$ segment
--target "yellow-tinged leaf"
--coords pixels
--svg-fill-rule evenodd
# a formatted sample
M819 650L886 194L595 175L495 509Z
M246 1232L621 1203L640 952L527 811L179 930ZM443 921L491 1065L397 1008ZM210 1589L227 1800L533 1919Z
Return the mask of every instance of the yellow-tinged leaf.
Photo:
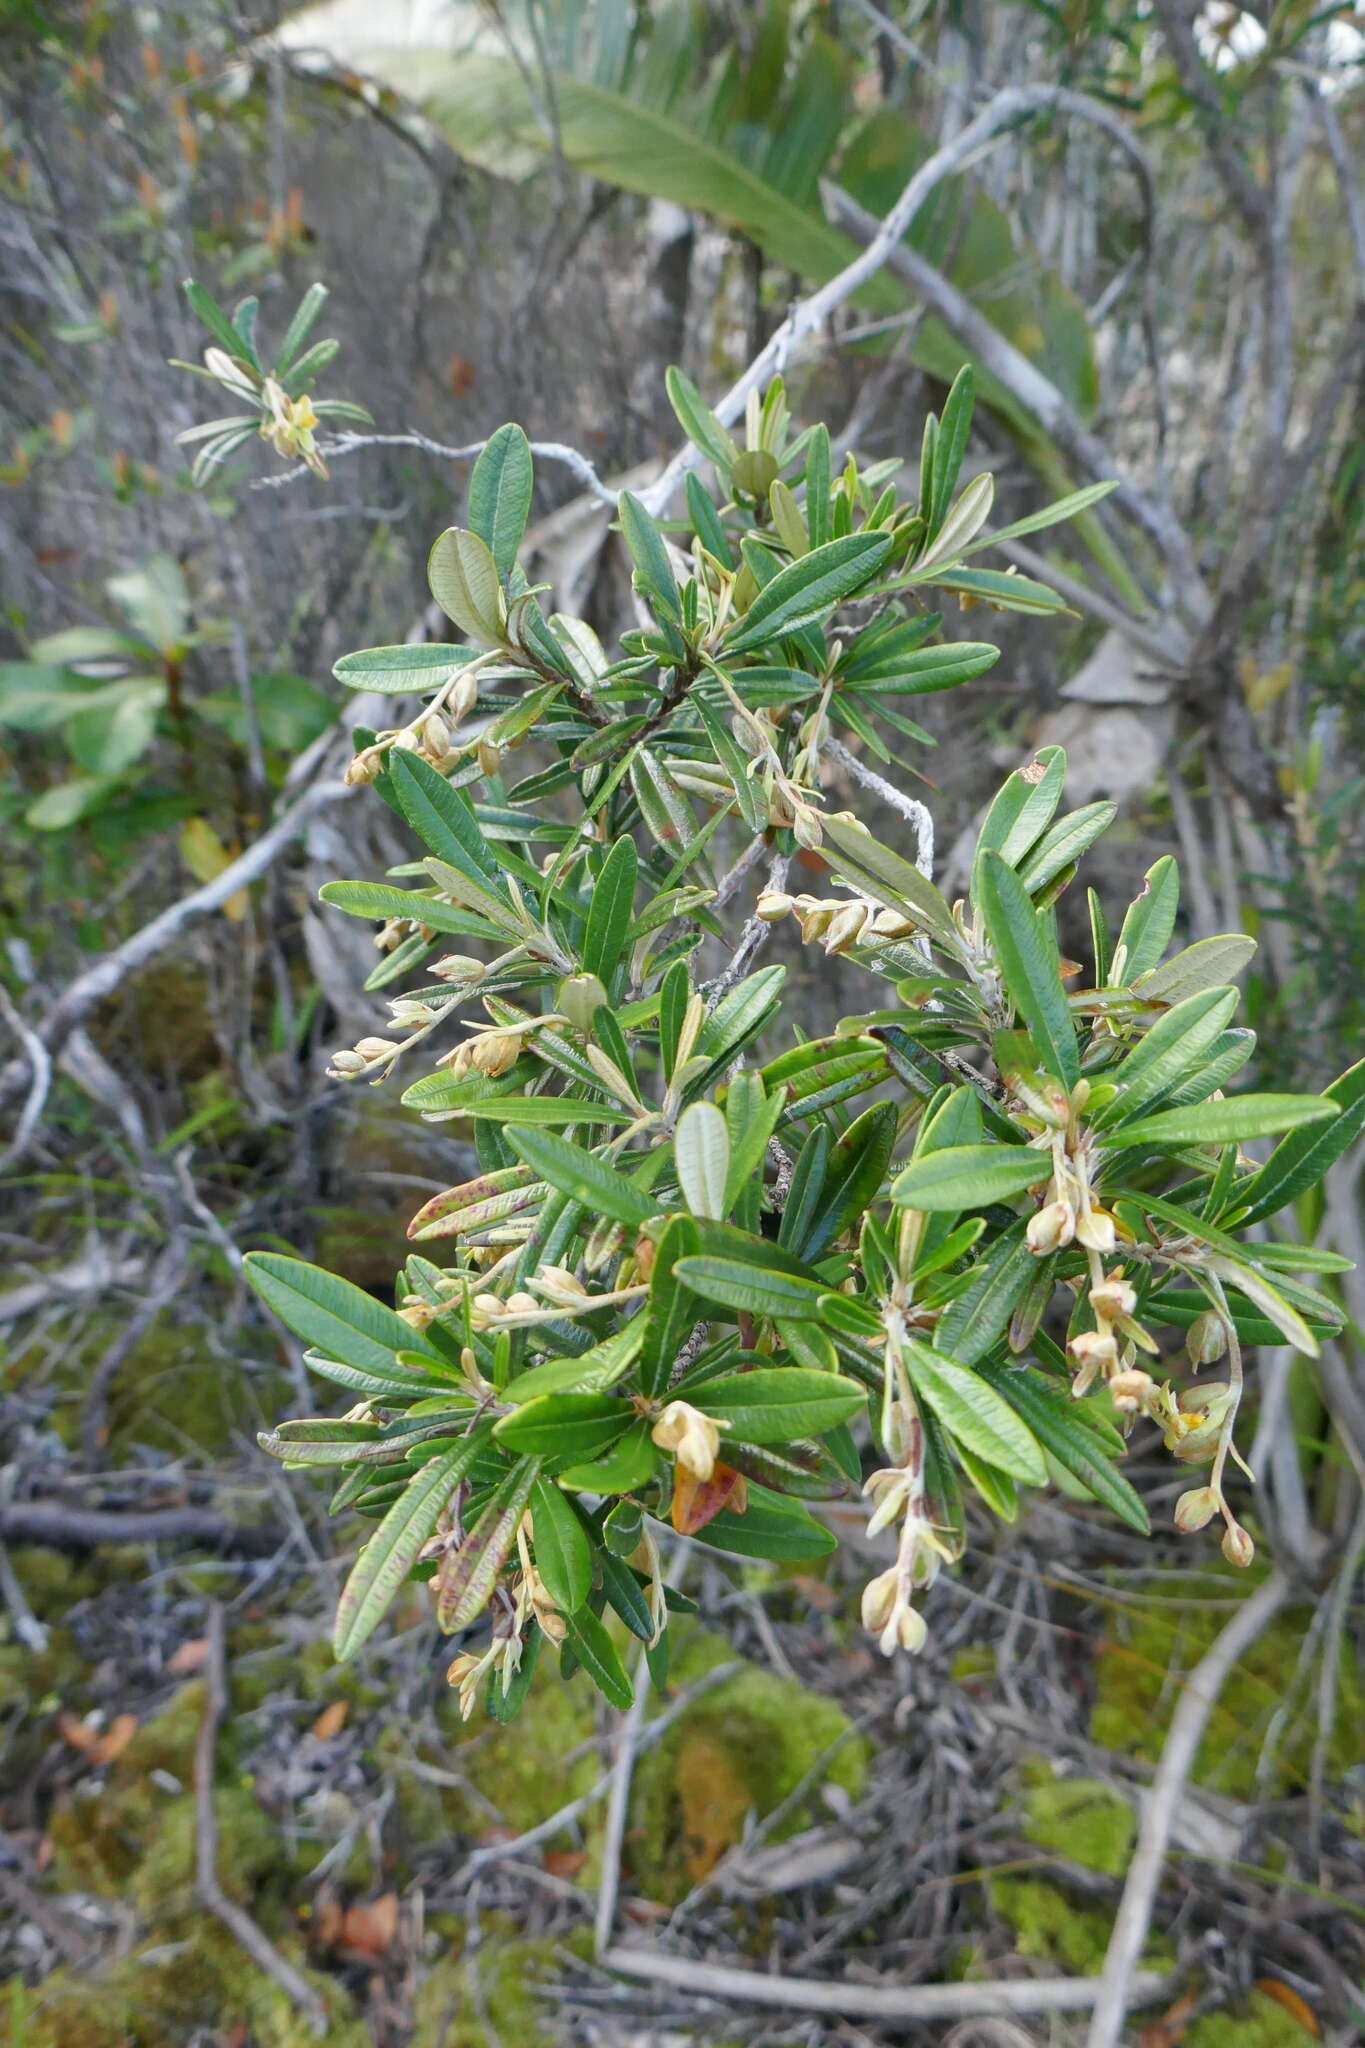
M224 845L208 822L201 817L194 817L184 822L179 837L179 849L183 862L195 879L202 884L210 883L227 868L236 857L235 853ZM231 922L241 922L246 916L248 905L248 893L244 890L232 894L221 907Z

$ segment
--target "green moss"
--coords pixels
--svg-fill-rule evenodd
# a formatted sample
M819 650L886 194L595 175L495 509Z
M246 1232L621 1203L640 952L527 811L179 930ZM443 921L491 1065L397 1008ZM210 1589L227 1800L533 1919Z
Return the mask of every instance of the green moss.
M1062 1888L1044 1880L1022 1877L990 1878L987 1888L994 1907L1014 1930L1016 1950L1020 1955L1037 1958L1065 1972L1083 1975L1095 1974L1103 1964L1112 1924L1112 1915L1103 1909L1078 1903Z
M1201 1658L1227 1620L1227 1606L1200 1604L1191 1581L1189 1603L1116 1610L1095 1659L1096 1701L1089 1728L1092 1741L1128 1756L1157 1761L1184 1677ZM1228 1796L1246 1800L1265 1795L1255 1776L1262 1747L1294 1681L1310 1612L1301 1608L1288 1613L1265 1631L1239 1662L1212 1713L1193 1768L1195 1781ZM1365 1718L1365 1689L1358 1664L1344 1645L1335 1727L1327 1758L1328 1774L1341 1775L1356 1761L1356 1732ZM1312 1686L1300 1687L1300 1709L1277 1734L1275 1783L1281 1788L1306 1783L1316 1731ZM1246 1576L1227 1572L1228 1590L1243 1598L1248 1589ZM1164 1600L1171 1602L1185 1589L1177 1576L1162 1582ZM1206 1592L1208 1574L1202 1574L1199 1589Z
M252 2048L315 2048L319 2037L281 1989L257 1967L215 1918L203 1914L159 1930L157 1939L106 1970L82 1974L68 1969L58 1970L28 1994L23 2048L180 2048L199 2033L245 2027ZM369 2026L355 2016L349 1997L333 1979L307 1968L296 1951L288 1956L324 2002L330 2019L325 2037L329 2048L370 2048Z
M553 2039L544 2022L544 2004L536 1989L548 1981L555 1964L554 1943L523 1939L502 1933L490 1915L476 1959L451 1955L442 1959L427 1974L415 1997L413 2048L438 2041L442 2048L491 2048L495 2042L510 2048L539 2048Z
M1101 1779L1059 1777L1044 1758L1027 1758L1020 1767L1023 1784L1023 1831L1030 1841L1106 1876L1120 1876L1126 1868L1137 1828L1130 1802Z
M668 1901L681 1897L739 1839L750 1810L765 1817L794 1792L834 1743L847 1736L823 1769L823 1778L857 1798L866 1780L867 1746L836 1701L747 1664L735 1676L702 1695L637 1766L628 1850L637 1879L651 1895ZM673 1684L683 1689L733 1655L716 1637L695 1633L675 1658ZM789 1815L778 1837L808 1824L811 1809L802 1806ZM811 1784L812 1799L818 1799L819 1783Z
M452 1697L448 1706L459 1764L478 1794L477 1804L455 1793L455 1825L482 1831L489 1824L484 1800L517 1832L537 1825L560 1807L590 1789L600 1777L602 1756L589 1744L596 1730L598 1697L586 1675L580 1673L567 1682L560 1678L553 1658L541 1658L526 1702L515 1720L506 1727L485 1719L460 1724ZM572 1763L565 1760L582 1750Z
M1300 2048L1314 2036L1277 2001L1259 1991L1253 1991L1247 1999L1236 2007L1200 2017L1193 2022L1185 2036L1184 2048Z

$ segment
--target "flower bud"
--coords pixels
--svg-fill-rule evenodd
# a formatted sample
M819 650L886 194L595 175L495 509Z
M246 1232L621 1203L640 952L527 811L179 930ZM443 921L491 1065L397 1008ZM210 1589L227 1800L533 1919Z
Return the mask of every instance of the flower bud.
M1109 1391L1115 1408L1121 1413L1134 1414L1142 1411L1155 1384L1151 1376L1141 1369L1130 1369L1117 1373L1109 1382Z
M1115 1220L1107 1211L1101 1208L1085 1208L1079 1215L1076 1222L1075 1233L1077 1241L1087 1248L1105 1254L1113 1251L1117 1242Z
M1234 1522L1226 1528L1221 1545L1222 1555L1228 1563L1241 1568L1246 1568L1253 1562L1255 1555L1255 1544L1244 1528Z
M496 776L500 770L501 752L497 746L481 740L476 749L477 760L481 773L486 777Z
M346 1047L335 1052L330 1056L326 1072L330 1077L340 1079L349 1079L364 1073L369 1065L363 1055Z
M793 898L784 892L764 889L758 896L755 907L755 913L761 922L778 922L789 914L793 906Z
M805 850L818 850L822 843L823 831L819 815L808 805L794 807L795 812L792 829L798 845Z
M868 906L859 902L845 904L835 911L825 932L822 943L826 952L831 955L837 954L856 942L868 919Z
M452 954L443 957L434 964L430 971L438 978L445 981L462 983L480 979L484 972L484 964L471 956Z
M1218 1510L1219 1503L1218 1496L1213 1488L1208 1486L1187 1491L1180 1496L1175 1506L1173 1518L1175 1526L1181 1533L1192 1534L1204 1528Z
M423 749L430 758L439 763L451 750L452 741L450 732L444 720L438 713L432 712L425 719L422 729Z
M1067 1347L1079 1366L1089 1366L1106 1373L1116 1370L1118 1365L1118 1347L1115 1339L1108 1332L1082 1331L1072 1338Z
M508 1070L516 1061L522 1048L521 1036L515 1032L489 1032L474 1040L468 1049L470 1063L480 1072L491 1078L496 1078Z
M1069 1205L1059 1200L1045 1205L1030 1220L1026 1230L1026 1243L1030 1251L1039 1256L1043 1256L1070 1243L1075 1232L1075 1217Z
M1186 1338L1186 1353L1195 1368L1218 1361L1227 1351L1227 1331L1222 1317L1213 1311L1204 1311L1191 1325Z
M429 1327L437 1312L434 1305L416 1298L410 1298L398 1312L400 1319L414 1331L423 1332Z
M449 708L457 724L463 721L477 704L479 691L478 677L466 669L455 684L447 700Z
M634 1248L633 1261L635 1277L640 1282L648 1282L653 1271L657 1255L657 1248L653 1239L642 1233L637 1239Z
M1089 1303L1097 1317L1109 1322L1132 1315L1136 1306L1136 1292L1132 1285L1121 1278L1110 1276L1089 1292Z
M515 1291L508 1297L505 1305L507 1315L537 1314L542 1313L543 1305L536 1297L525 1291Z
M568 978L561 984L556 996L556 1007L579 1036L585 1038L590 1035L594 1013L607 1001L607 993L601 980L594 974L580 974Z
M417 752L421 751L421 742L418 735L408 727L396 733L393 742L394 747L399 750Z
M455 1657L446 1669L447 1683L453 1687L460 1686L478 1667L481 1660L470 1652L462 1652Z
M896 939L912 935L916 929L915 920L890 909L882 909L877 912L871 921L871 929L879 938Z
M703 1483L712 1477L720 1442L720 1429L729 1425L718 1423L684 1401L674 1400L666 1406L651 1432L652 1440L658 1447L675 1453L678 1463Z
M880 1634L890 1619L898 1597L898 1570L892 1567L870 1581L864 1588L861 1600L861 1618L863 1627L870 1633Z
M884 1655L891 1656L897 1648L913 1655L921 1651L927 1640L927 1626L919 1613L907 1604L898 1604L881 1635L879 1645Z
M369 786L377 780L382 771L382 763L376 749L366 749L353 757L344 772L343 781L348 786Z
M395 1054L401 1049L397 1042L378 1037L368 1036L359 1040L354 1051L367 1062L374 1062L386 1059Z

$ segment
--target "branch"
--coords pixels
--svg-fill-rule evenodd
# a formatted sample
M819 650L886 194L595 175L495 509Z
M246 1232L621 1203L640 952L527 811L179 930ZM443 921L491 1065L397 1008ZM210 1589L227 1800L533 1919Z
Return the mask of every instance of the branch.
M61 1550L88 1550L104 1544L137 1545L168 1541L189 1541L250 1556L270 1555L278 1551L282 1537L277 1527L236 1523L208 1509L189 1507L129 1511L73 1508L37 1501L0 1504L0 1542L42 1545Z
M166 948L194 921L216 910L247 885L258 879L319 811L353 792L343 783L325 783L305 792L256 842L207 883L171 905L121 945L75 979L55 1001L33 1035L48 1057L54 1054L93 1011L129 977ZM0 1071L0 1109L9 1106L29 1087L37 1054L24 1039L27 1057L13 1060Z
M1157 1774L1144 1803L1138 1841L1129 1869L1111 1937L1085 2048L1118 2048L1127 2008L1134 2001L1135 1969L1148 1934L1151 1913L1175 1816L1209 1716L1233 1668L1287 1602L1291 1588L1287 1577L1275 1570L1239 1608L1189 1676L1172 1718Z
M614 1946L600 1958L607 1967L622 1974L667 1984L694 1994L759 2005L828 2013L848 2019L879 2020L889 2024L970 2017L999 2017L1086 2010L1094 2004L1101 1983L1097 1978L1067 1978L907 1986L871 1986L849 1981L822 1981L710 1964L637 1946ZM1152 2003L1163 1995L1168 1979L1150 1971L1133 1980L1129 1992L1131 2004Z
M917 837L916 867L926 880L932 880L935 843L935 829L932 814L922 802L907 796L869 768L838 740L830 738L824 741L824 751L859 782L892 808L916 829Z
M197 1735L194 1757L194 1781L196 1824L196 1887L201 1903L221 1921L261 1970L276 1983L321 2036L327 2029L327 2011L319 1995L273 1944L245 1910L222 1892L217 1873L218 1831L214 1797L216 1735L227 1705L223 1610L217 1601L208 1607L204 1715Z
M487 445L486 438L460 447L446 446L415 430L396 434L342 433L318 443L318 452L329 461L373 447L393 446L417 448L441 460L460 461L475 459ZM597 502L615 509L617 495L602 483L590 461L570 445L554 442L531 442L532 455L567 467ZM252 490L281 488L312 473L302 463L289 470L254 480Z
M908 244L899 243L888 252L885 266L917 290L985 370L1034 417L1046 435L1093 481L1118 477L1111 502L1122 507L1155 545L1185 603L1201 617L1207 609L1207 600L1187 535L1171 509L1149 497L1124 476L1106 444L1082 423L1056 385L1011 343L954 284ZM876 221L841 189L825 187L826 212L833 223L859 239L875 234Z

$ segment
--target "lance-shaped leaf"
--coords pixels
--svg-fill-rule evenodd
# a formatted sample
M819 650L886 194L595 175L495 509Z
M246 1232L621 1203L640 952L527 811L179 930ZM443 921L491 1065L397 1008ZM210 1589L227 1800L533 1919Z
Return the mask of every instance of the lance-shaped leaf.
M893 543L888 533L858 533L831 540L779 571L759 592L736 630L726 638L727 652L736 653L795 632L820 620L838 603L871 580L888 559Z
M1082 1420L1074 1405L1042 1375L1027 1368L1009 1368L983 1363L976 1368L980 1376L1015 1409L1045 1452L1100 1502L1141 1534L1150 1534L1150 1520L1141 1498L1101 1449L1102 1439Z
M630 927L638 863L635 845L627 834L614 843L594 885L582 945L582 970L607 984L620 957Z
M536 1566L554 1602L567 1615L577 1611L587 1598L592 1582L592 1548L579 1514L558 1486L539 1478L532 1491L533 1548Z
M1136 1115L1206 1064L1206 1056L1235 1011L1239 996L1234 988L1215 988L1190 996L1162 1016L1118 1065L1106 1070L1104 1078L1120 1091L1113 1101L1095 1115L1094 1122L1102 1129L1124 1115Z
M480 917L423 892L358 880L325 883L319 891L319 899L349 914L378 921L402 917L431 930L453 935L482 936L498 939L511 930L508 909L489 896L488 908L496 912L496 923L490 915ZM460 881L461 894L473 894L472 886Z
M1365 1061L1360 1061L1330 1085L1321 1099L1336 1105L1340 1113L1330 1121L1294 1131L1277 1146L1254 1179L1240 1192L1238 1228L1259 1222L1277 1213L1315 1184L1347 1150L1365 1128Z
M1029 1146L989 1145L953 1146L913 1160L892 1183L891 1197L898 1205L922 1210L956 1212L1005 1200L1048 1178L1052 1170L1050 1156Z
M399 1385L416 1378L396 1367L396 1353L408 1350L429 1356L439 1365L439 1353L393 1311L350 1283L308 1263L277 1253L251 1252L243 1262L245 1275L266 1304L297 1334L323 1354L359 1370L393 1377Z
M981 1377L908 1335L901 1340L904 1359L913 1387L953 1438L1008 1475L1038 1485L1046 1483L1046 1468L1038 1442L1020 1416Z
M530 447L523 429L514 423L500 427L490 438L476 462L469 483L468 516L471 529L487 544L500 577L506 577L514 566L531 507L533 487L533 465Z
M663 536L657 522L640 501L630 491L622 491L618 501L621 530L633 562L637 579L646 593L656 601L656 608L675 621L681 617L680 597Z
M334 1653L341 1662L354 1655L373 1631L408 1578L412 1568L458 1483L472 1466L488 1442L488 1426L481 1426L465 1441L423 1468L395 1501L357 1558L339 1602L333 1638Z
M726 1212L726 1193L730 1156L730 1144L724 1114L711 1102L694 1102L678 1120L674 1143L675 1164L679 1185L692 1215L722 1221Z
M1307 1356L1319 1356L1318 1342L1301 1315L1280 1290L1244 1261L1216 1254L1205 1254L1199 1262L1202 1267L1242 1294L1256 1306L1286 1341Z
M730 1425L736 1439L759 1445L819 1436L842 1421L850 1421L866 1404L865 1390L856 1383L829 1373L785 1366L740 1373L707 1382L695 1393L694 1404L703 1412Z
M698 1321L699 1310L696 1294L677 1276L676 1261L700 1253L701 1237L693 1218L677 1214L669 1220L657 1244L644 1317L644 1328L638 1368L642 1389L650 1398L664 1392L684 1340Z
M1256 941L1245 934L1222 934L1198 941L1156 969L1138 987L1137 992L1145 1002L1172 1004L1205 989L1229 984L1236 980L1248 965L1256 950Z
M1160 857L1146 873L1142 892L1130 906L1123 921L1118 943L1125 956L1123 972L1124 984L1128 986L1159 964L1173 933L1179 900L1180 887L1178 866L1172 856Z
M822 819L825 852L832 865L865 892L891 908L908 913L954 951L958 948L959 938L948 907L938 890L912 865L877 842L856 819L838 815Z
M898 1127L898 1112L894 1104L883 1103L872 1106L857 1117L837 1143L827 1163L821 1209L800 1248L806 1259L818 1258L841 1232L863 1216L880 1193Z
M818 1284L773 1267L767 1268L728 1258L704 1255L680 1259L674 1267L681 1281L703 1298L738 1312L802 1320L819 1318L825 1290Z
M511 1452L566 1460L596 1458L635 1418L629 1403L610 1394L562 1392L538 1395L503 1417L493 1426L496 1440Z
M1026 1245L1022 1221L991 1243L974 1266L969 1284L948 1303L940 1318L936 1333L937 1348L963 1365L972 1366L997 1344L1037 1270L1037 1261Z
M696 1540L731 1554L771 1561L800 1561L828 1554L838 1546L834 1533L810 1514L800 1502L750 1481L747 1488L747 1506L742 1516L729 1508L721 1509L696 1535Z
M482 835L474 813L448 780L423 758L406 749L394 749L389 761L394 795L401 812L431 854L475 880L491 886L498 895L503 893L502 869L495 854Z
M999 853L991 851L982 857L979 881L981 908L990 942L1013 1005L1030 1032L1039 1061L1069 1092L1079 1079L1079 1060L1075 1030L1062 981L1056 948L1023 883Z
M485 648L501 644L506 622L506 607L495 561L486 543L477 534L453 526L445 530L434 543L428 559L428 582L435 600L460 629Z
M660 1204L626 1179L622 1171L568 1140L529 1128L509 1127L507 1137L513 1149L547 1183L605 1216L623 1224L640 1226L658 1212Z
M468 1626L483 1612L516 1540L517 1531L539 1474L539 1459L528 1456L505 1478L452 1557L444 1560L438 1575L437 1622L444 1633L454 1633Z
M1339 1106L1330 1100L1292 1095L1252 1093L1158 1112L1104 1133L1103 1144L1112 1150L1156 1143L1167 1147L1243 1141L1324 1121L1339 1115Z
M469 645L433 643L406 643L371 648L348 653L334 664L333 674L347 689L392 694L425 693L438 687L455 671L474 661L482 650Z
M634 1698L633 1686L619 1655L604 1624L589 1606L583 1606L569 1618L567 1644L580 1664L611 1705L621 1709L629 1708Z

